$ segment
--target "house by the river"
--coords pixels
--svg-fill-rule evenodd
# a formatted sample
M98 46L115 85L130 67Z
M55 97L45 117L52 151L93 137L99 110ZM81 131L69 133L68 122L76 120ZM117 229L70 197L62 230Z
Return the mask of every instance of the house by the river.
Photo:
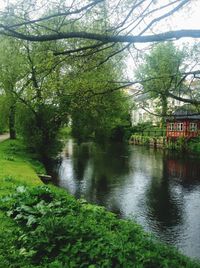
M171 138L175 139L181 137L188 139L196 137L200 135L200 114L195 114L188 111L182 110L180 109L175 112L174 112L172 116L168 117L166 121L166 135L167 139L171 139Z

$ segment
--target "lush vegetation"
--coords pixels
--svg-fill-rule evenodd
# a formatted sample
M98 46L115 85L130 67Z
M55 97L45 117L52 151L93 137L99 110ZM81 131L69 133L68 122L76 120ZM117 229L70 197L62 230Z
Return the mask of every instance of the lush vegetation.
M16 191L16 188L21 185L26 186L34 186L42 184L38 178L36 172L40 173L44 171L43 167L37 160L33 160L32 156L27 153L23 144L19 141L5 141L0 144L0 196L1 202L7 198ZM18 238L17 229L18 231L18 226L6 215L6 211L1 210L0 213L0 262L1 266L6 267L14 267L15 263L20 257L19 252L15 249L14 245Z
M117 129L122 129L130 126L130 106L126 93L121 90L113 91L113 84L108 83L109 79L113 80L122 76L122 69L114 67L117 58L111 60L103 65L95 67L96 61L102 61L108 53L104 51L97 56L80 58L74 61L72 57L64 59L54 56L49 52L49 48L54 49L62 44L31 44L21 41L14 41L9 38L0 39L0 65L3 70L0 75L0 84L1 88L0 97L0 111L2 111L2 118L0 121L0 132L9 129L11 139L15 138L17 134L22 136L27 145L37 154L39 159L43 161L47 158L55 156L62 147L59 134L62 128L67 126L70 120L72 129L72 133L74 137L81 141L92 137L98 140L108 139L114 136ZM14 59L9 57L10 54L15 54ZM67 45L71 46L73 45L70 41Z
M188 150L193 153L199 154L200 152L200 139L199 137L194 139L193 139L189 141L188 146Z
M152 137L152 136L155 137L165 136L166 132L166 126L157 126L152 124L152 122L146 122L144 123L140 123L132 127L132 134L137 135L142 135Z
M147 99L158 99L158 104L156 110L157 114L161 115L163 124L165 123L165 118L168 113L169 108L168 97L168 92L173 91L178 91L182 84L177 87L176 83L177 79L179 81L181 74L181 65L183 62L184 56L184 52L176 48L171 42L168 43L162 43L152 48L149 54L145 55L144 61L139 67L136 74L139 79L143 81L143 89L147 96ZM176 80L172 78L176 73ZM157 79L152 79L153 77L157 77Z
M1 181L0 198L0 217L1 221L0 226L0 262L3 267L55 267L59 268L64 267L128 267L200 267L200 265L183 256L174 249L164 245L156 241L134 222L117 219L115 215L107 211L102 207L91 205L83 200L77 200L66 192L53 186L44 186L39 180L34 170L38 172L42 172L42 166L36 161L31 159L21 142L17 141L5 141L0 144Z

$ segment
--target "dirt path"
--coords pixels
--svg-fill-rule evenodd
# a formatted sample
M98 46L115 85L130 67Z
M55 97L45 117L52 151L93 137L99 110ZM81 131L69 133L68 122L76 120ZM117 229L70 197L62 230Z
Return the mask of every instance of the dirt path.
M9 138L9 134L8 133L0 135L0 142L1 142Z

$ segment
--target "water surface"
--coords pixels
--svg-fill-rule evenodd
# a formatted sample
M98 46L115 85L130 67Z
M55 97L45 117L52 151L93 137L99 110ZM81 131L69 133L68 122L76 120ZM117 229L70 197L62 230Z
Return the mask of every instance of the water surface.
M59 168L59 179L58 184L62 187L66 188L71 193L78 198L82 197L89 201L89 202L102 205L124 218L134 219L144 227L144 229L151 232L157 237L163 241L175 246L185 254L192 257L200 258L200 160L191 156L151 149L144 147L130 145L116 144L108 144L105 146L101 146L94 143L83 143L79 146L71 140L69 140L63 153L63 159Z

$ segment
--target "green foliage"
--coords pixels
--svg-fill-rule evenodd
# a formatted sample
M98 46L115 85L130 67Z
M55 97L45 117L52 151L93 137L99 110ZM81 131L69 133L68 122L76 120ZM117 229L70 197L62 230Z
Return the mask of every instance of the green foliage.
M83 200L76 200L71 196L60 190L56 190L54 187L50 188L46 186L41 186L32 188L22 187L16 189L16 193L10 197L10 204L1 202L1 208L8 211L9 216L19 224L18 237L15 243L15 251L18 252L23 262L22 267L30 266L39 267L143 267L199 267L199 264L192 262L187 258L181 255L174 249L154 241L152 237L143 232L141 228L136 224L132 222L117 219L114 214L106 211L103 207L99 207L89 204Z
M20 42L15 40L11 40L8 36L0 39L0 70L1 68L0 77L0 85L2 90L0 98L0 112L1 114L0 131L3 126L3 131L5 128L9 128L10 136L14 140L16 137L15 122L16 104L18 101L17 92L19 92L20 86L20 81L24 76L26 71L25 66L25 60L20 50Z
M41 164L36 161L37 160L32 160L30 155L26 151L24 146L21 141L13 140L7 140L0 143L0 203L9 208L11 204L10 194L15 192L16 187L28 185L40 185L41 183L34 170L41 173L44 169ZM19 233L19 229L17 225L11 220L6 216L6 211L0 210L0 267L32 267L29 265L24 265L23 261L15 245L15 241L17 241Z
M152 137L156 137L165 136L166 132L166 127L164 126L161 127L152 125L152 123L150 122L146 122L144 123L140 123L135 126L132 127L132 133L134 134L147 136Z
M120 127L130 125L130 118L129 114L130 106L127 96L123 91L118 90L112 91L113 85L108 83L108 80L114 80L114 77L118 77L119 75L117 71L112 64L107 64L102 67L96 68L96 70L86 72L80 75L78 80L73 84L74 96L71 103L72 135L79 140L84 140L92 137L101 141L110 138L114 134L114 130Z
M17 174L20 178L24 173L24 176L31 177L31 173L34 177L35 175L32 174L31 168L30 167L30 171L26 166L24 162L26 161L29 162L37 173L44 173L44 168L42 164L36 159L36 155L30 154L27 149L24 143L20 140L7 140L5 141L0 143L0 166L1 164L0 171L0 178L2 178L5 176L11 176L11 177Z
M17 122L18 126L18 130L24 138L26 145L29 149L36 153L38 158L42 160L52 157L57 155L58 151L62 149L62 144L60 140L59 141L59 136L60 122L56 122L56 117L59 112L57 107L53 107L49 105L43 105L41 110L40 108L40 113L36 116L27 108L22 106L18 112L18 118Z
M160 43L154 46L150 52L150 53L145 55L144 62L138 68L136 76L141 80L148 80L142 84L144 91L150 98L154 99L159 98L161 108L156 112L161 114L161 116L166 116L168 109L168 92L172 90L178 91L182 86L181 82L177 87L176 83L180 80L181 74L180 75L181 69L181 65L183 62L184 56L184 52L179 50L174 46L172 42L168 42L164 43ZM164 124L164 117L163 122Z
M135 134L131 135L130 139L131 143L132 141L136 144L143 145L149 145L150 141L150 136L145 136L145 135L143 136L138 134Z
M186 138L184 137L179 137L176 139L172 139L168 140L168 141L166 145L167 148L170 149L176 150L179 151L187 151L189 149L188 146L188 142Z
M6 95L4 94L2 95L0 95L0 116L1 114L0 119L0 134L1 134L6 131L8 127L8 123L9 109L9 105L8 101L9 101Z
M65 140L70 137L71 133L71 127L70 127L65 126L61 128L59 132L59 135L60 139Z
M7 97L9 97L9 116L5 113L5 118L10 119L11 125L11 129L15 135L15 118L16 116L17 130L23 137L26 143L43 161L57 154L62 145L59 140L63 137L60 131L62 127L67 125L69 117L72 119L72 134L80 140L83 140L89 137L94 137L99 140L110 137L114 138L127 135L127 127L130 123L129 116L129 105L124 92L112 90L117 85L109 82L122 77L122 65L123 61L119 64L122 54L111 59L107 58L110 53L114 52L112 46L106 50L102 49L97 53L86 55L83 57L76 57L69 55L69 57L55 57L51 51L70 49L74 50L74 46L78 45L76 40L69 40L65 42L29 43L21 41L12 42L8 37L2 43L0 47L0 54L2 54L0 65L4 70L0 75L0 79ZM92 24L89 18L84 25L75 22L74 28L79 31L85 27L101 31L105 27L106 11L106 5L102 5L98 14L99 19L97 24ZM85 46L93 45L91 41L85 40L81 44ZM16 14L23 12L24 6L19 10L15 10ZM58 23L57 18L51 20L50 24ZM43 35L49 31L45 28L42 28ZM46 11L49 15L55 10L53 9ZM15 54L11 59L8 54ZM30 8L28 4L27 10ZM65 28L67 31L67 24Z
M191 152L199 154L200 152L200 137L196 137L198 138L191 139L188 143L188 150Z

